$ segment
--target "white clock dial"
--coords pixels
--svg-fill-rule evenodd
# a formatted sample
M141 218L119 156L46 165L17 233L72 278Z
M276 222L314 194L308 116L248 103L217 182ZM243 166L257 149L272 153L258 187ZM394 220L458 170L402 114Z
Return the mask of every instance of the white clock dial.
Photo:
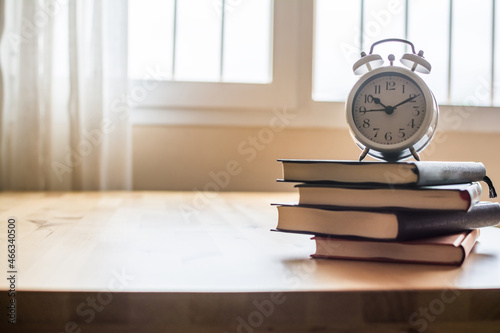
M374 76L362 84L354 97L352 105L352 113L354 124L361 134L367 139L375 143L389 146L399 144L408 140L416 134L423 124L426 117L426 100L424 94L415 81L402 73L381 73Z

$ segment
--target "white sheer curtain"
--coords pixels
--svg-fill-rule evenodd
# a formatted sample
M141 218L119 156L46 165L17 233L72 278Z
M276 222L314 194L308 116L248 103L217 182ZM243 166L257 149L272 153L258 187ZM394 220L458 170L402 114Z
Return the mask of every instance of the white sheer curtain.
M129 122L127 64L127 0L0 0L1 22L0 66L3 78L0 95L0 190L86 190L131 189L131 127Z

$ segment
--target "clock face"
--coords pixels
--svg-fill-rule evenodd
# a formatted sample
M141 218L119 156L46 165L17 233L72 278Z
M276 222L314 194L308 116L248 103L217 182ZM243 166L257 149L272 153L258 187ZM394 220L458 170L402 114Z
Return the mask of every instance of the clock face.
M363 83L356 92L352 105L352 115L355 126L364 137L372 142L389 147L407 141L415 135L421 127L426 116L426 99L420 87L409 77L403 74L395 72L384 72L373 76Z

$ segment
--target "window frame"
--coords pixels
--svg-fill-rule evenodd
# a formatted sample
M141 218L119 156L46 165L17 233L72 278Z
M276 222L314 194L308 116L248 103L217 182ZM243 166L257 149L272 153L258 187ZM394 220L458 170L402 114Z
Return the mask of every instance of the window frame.
M137 103L138 109L173 108L204 108L208 109L215 108L241 108L266 109L284 105L295 108L296 82L297 41L295 37L297 33L293 18L297 16L297 6L289 6L287 1L275 0L272 12L273 17L272 36L271 40L272 46L272 82L266 83L199 82L171 80L161 80L161 73L153 73L143 80L130 80L131 87L144 87L148 94Z

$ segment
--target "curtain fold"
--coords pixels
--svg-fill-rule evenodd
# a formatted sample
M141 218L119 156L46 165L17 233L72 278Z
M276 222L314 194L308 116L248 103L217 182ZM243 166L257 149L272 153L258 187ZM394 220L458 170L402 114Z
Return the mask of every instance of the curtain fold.
M117 0L1 0L5 21L0 48L0 66L3 76L3 102L0 109L0 185L3 190L131 190L131 130L128 105L122 102L128 94L127 61L127 1Z
M4 130L3 124L4 122L3 118L4 110L3 112L4 98L4 84L3 73L1 61L1 56L2 54L1 49L3 34L5 23L5 0L0 0L0 189L3 188L3 184L2 171L3 167L2 158L2 152L4 144L3 136L2 134Z

